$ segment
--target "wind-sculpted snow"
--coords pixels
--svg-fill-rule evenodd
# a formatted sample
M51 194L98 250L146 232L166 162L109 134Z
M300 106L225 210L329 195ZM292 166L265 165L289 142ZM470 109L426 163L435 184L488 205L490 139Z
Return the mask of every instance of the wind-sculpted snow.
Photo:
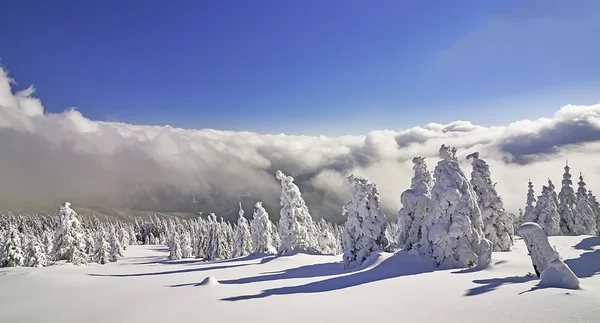
M458 148L460 162L466 167L465 155L476 149L485 158L498 181L498 193L504 198L507 211L513 213L523 206L527 177L536 185L545 181L548 173L559 178L556 170L561 168L567 156L573 168L593 178L600 175L594 161L600 159L600 105L563 107L550 118L518 121L505 126L485 127L458 120L446 125L433 123L405 130L373 131L367 134L336 137L287 135L221 131L209 129L181 129L168 126L151 126L91 120L75 109L68 109L61 113L46 113L40 99L35 98L33 86L24 90L11 82L5 71L1 69L0 74L0 170L0 203L14 209L29 207L44 212L53 212L61 202L69 200L79 207L90 206L98 214L105 213L130 214L129 209L141 211L181 211L196 215L198 211L213 212L231 221L237 218L237 204L241 199L249 213L256 200L262 200L266 209L276 220L279 214L280 187L274 177L275 171L279 169L295 178L313 217L341 221L340 207L351 197L351 190L344 182L344 177L352 172L367 177L378 185L381 196L381 209L387 215L395 214L401 207L398 197L407 189L413 175L411 161L414 156L423 156L435 164L439 146L444 143ZM600 191L599 181L589 181L591 190Z

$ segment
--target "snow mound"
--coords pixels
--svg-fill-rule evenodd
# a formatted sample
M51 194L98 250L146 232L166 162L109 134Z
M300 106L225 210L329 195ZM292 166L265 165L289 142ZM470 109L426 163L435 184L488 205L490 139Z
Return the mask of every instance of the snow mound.
M218 280L213 276L208 276L198 285L203 286L207 286L218 285L220 284Z
M573 272L561 259L556 259L549 263L548 268L544 270L541 274L541 280L538 286L548 287L552 287L574 289L579 289L579 280Z

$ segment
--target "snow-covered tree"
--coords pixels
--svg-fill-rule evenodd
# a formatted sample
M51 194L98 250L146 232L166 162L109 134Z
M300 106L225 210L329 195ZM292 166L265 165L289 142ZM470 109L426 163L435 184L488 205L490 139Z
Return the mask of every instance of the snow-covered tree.
M8 230L8 234L6 239L4 243L1 262L2 267L19 267L24 265L25 260L25 256L22 247L21 239L17 230L16 227L11 225Z
M580 174L577 193L577 201L572 229L570 233L577 235L597 235L597 228L596 217L588 196L586 185L582 174Z
M94 257L94 261L100 264L106 264L111 260L110 252L111 248L109 243L106 237L107 233L102 229L98 233L98 237L96 245L96 249Z
M182 258L189 258L193 256L192 241L190 234L190 233L186 231L183 235L183 238L181 242L181 254Z
M361 266L366 259L373 253L386 247L389 243L385 237L386 216L379 210L379 195L375 185L366 178L352 174L347 178L354 187L353 199L344 206L343 212L347 219L342 237L343 257L343 265L345 269Z
M256 202L255 209L253 215L253 219L250 225L252 239L253 253L263 253L272 254L277 253L273 243L274 227L269 218L267 211L263 207L261 202Z
M535 222L537 221L537 217L535 211L534 213L535 208L536 200L535 196L534 187L531 181L532 180L529 180L528 185L527 200L525 210L522 218L524 223L525 222Z
M41 243L37 237L33 236L29 240L27 255L26 260L26 265L30 267L45 267L47 264L47 257L44 249Z
M588 200L595 216L597 227L597 232L600 236L600 203L598 202L596 198L593 194L591 190L589 190L588 193Z
M533 266L537 276L539 277L543 271L547 268L552 261L559 258L559 254L553 249L549 243L548 238L543 229L539 224L531 222L525 222L518 230L523 238L528 250L533 263Z
M240 207L238 220L237 224L235 237L234 248L232 253L232 257L235 258L248 255L252 252L252 239L250 231L249 224L247 220L244 216L244 212L242 208L240 202Z
M53 249L54 237L52 232L49 230L45 230L42 235L42 241L45 248L45 253L49 258L53 251Z
M54 246L54 260L65 260L76 265L87 265L87 260L88 256L85 250L85 238L83 229L75 211L70 208L70 202L65 202L61 207L59 211L59 226L56 231Z
M280 240L281 240L278 250L278 255L296 250L316 251L316 242L314 238L314 224L304 200L298 188L294 183L294 178L286 175L282 171L277 171L276 178L281 181L282 188L281 201L280 203L282 207L280 214L279 229Z
M196 254L196 258L203 259L207 257L207 247L209 238L209 221L208 223L202 219L198 217L198 225L196 235L197 235L196 242L197 240Z
M560 228L563 235L574 234L575 229L574 208L575 210L576 199L574 191L572 186L573 184L571 179L570 168L567 163L564 168L565 171L563 175L561 192L558 195L558 212L560 216Z
M402 207L397 214L398 220L398 238L397 243L399 247L407 250L418 249L421 238L421 226L424 218L429 212L429 207L431 199L431 190L433 183L431 174L427 168L424 157L414 157L412 161L413 165L414 175L411 181L411 187L401 194L401 199Z
M319 249L320 253L325 254L338 254L339 250L341 247L333 227L322 218L317 224L318 232L318 237ZM389 242L389 237L386 236Z
M467 159L472 159L472 170L470 182L476 195L484 226L484 237L490 241L493 251L510 251L513 241L514 228L512 226L513 221L504 208L503 201L495 189L495 185L492 181L488 164L483 160L479 158L479 153L475 152L467 156Z
M93 232L92 233L89 229L85 234L85 251L87 255L93 255L96 248L95 245L94 237Z
M110 225L109 231L110 257L110 261L112 262L116 262L119 258L123 257L123 249L119 240L114 226Z
M542 188L542 192L538 199L534 212L534 217L536 221L548 236L560 235L560 216L553 196L552 183L549 179L549 185Z
M178 232L175 230L173 230L171 239L172 243L170 249L169 259L172 260L178 260L182 258L182 250L181 246Z
M477 262L480 240L484 238L481 214L477 201L477 197L469 181L461 170L456 157L456 149L442 145L439 151L440 160L434 171L435 183L431 192L431 203L430 212L423 221L420 253L432 258L438 266L459 267L474 266Z

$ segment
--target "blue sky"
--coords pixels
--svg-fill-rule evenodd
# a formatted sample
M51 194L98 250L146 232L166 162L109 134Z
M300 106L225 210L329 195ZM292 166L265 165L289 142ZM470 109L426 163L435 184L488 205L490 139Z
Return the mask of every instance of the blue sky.
M33 83L47 110L55 113L74 106L90 119L197 128L256 131L261 133L322 134L328 135L361 134L376 129L398 130L431 122L444 123L459 119L483 125L499 125L525 118L549 117L562 105L600 103L600 40L600 1L457 1L336 1L97 1L6 1L0 7L0 59L21 89Z

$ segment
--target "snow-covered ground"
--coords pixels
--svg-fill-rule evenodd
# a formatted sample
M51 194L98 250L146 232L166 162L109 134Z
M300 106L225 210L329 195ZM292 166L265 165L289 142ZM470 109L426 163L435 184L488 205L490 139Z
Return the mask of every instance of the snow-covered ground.
M523 241L518 240L512 252L492 254L494 267L483 270L435 270L428 260L409 256L404 252L393 254L382 253L360 270L342 271L341 256L322 256L303 254L280 257L250 257L212 262L202 262L195 259L167 261L168 249L160 246L130 246L120 262L103 265L92 263L88 266L58 265L45 268L0 268L0 322L199 322L487 322L597 322L600 317L600 237L576 236L550 237L550 242L581 281L581 290L538 288L539 279L529 276L533 269Z

